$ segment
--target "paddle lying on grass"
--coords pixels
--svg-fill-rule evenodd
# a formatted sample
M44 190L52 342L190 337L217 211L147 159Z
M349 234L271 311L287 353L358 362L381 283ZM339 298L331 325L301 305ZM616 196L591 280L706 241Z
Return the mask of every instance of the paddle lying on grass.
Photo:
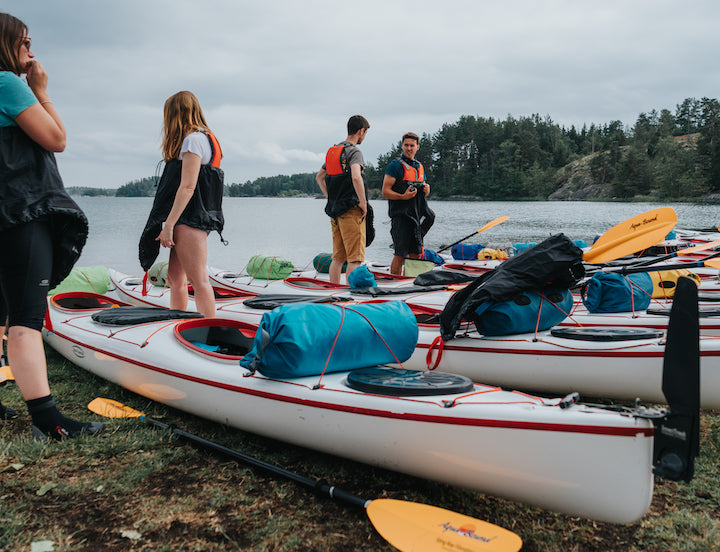
M14 381L14 378L11 371L10 366L6 365L4 365L0 367L0 383L2 383L6 381Z
M614 260L650 247L662 241L673 228L677 222L677 215L673 208L664 207L645 212L620 223L612 227L596 240L592 247L583 256L583 260L589 263L598 264Z
M451 248L456 245L468 239L474 235L481 233L509 219L509 216L501 216L487 223L483 227L467 236L462 238L451 244L444 246L436 252L439 253L446 250Z
M515 533L487 522L444 509L424 504L392 499L367 500L332 486L323 480L313 480L223 446L195 435L147 417L142 413L112 399L96 398L88 404L88 408L96 414L113 418L140 418L153 427L167 430L186 441L277 476L290 480L303 487L347 505L363 508L371 522L381 536L397 549L406 551L425 550L457 550L497 552L516 552L522 547L522 540Z

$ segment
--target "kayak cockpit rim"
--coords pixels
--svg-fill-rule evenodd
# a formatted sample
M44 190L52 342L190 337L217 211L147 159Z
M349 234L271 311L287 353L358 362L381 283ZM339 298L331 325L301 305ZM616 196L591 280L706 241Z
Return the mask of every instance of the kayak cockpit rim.
M73 312L94 311L100 309L115 308L121 306L130 306L130 304L98 293L81 291L71 291L69 292L63 292L50 296L51 303L59 310L67 312Z
M176 340L185 347L199 354L221 359L239 360L252 349L257 327L256 325L235 320L216 318L199 318L182 321L174 326L173 333Z

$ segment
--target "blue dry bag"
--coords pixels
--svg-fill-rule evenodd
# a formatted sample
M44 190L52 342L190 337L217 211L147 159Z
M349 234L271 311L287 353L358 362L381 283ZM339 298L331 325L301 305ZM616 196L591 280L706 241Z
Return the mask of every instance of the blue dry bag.
M585 306L590 313L605 313L628 312L647 309L650 303L654 286L651 276L646 273L640 273L625 275L614 273L596 272L583 288L582 299Z
M434 262L437 266L444 264L445 262L444 258L434 251L426 249L424 249L423 253L422 260L426 260Z
M363 288L376 287L377 285L375 278L366 265L362 265L352 271L347 278L349 286L354 289Z
M477 256L480 251L486 247L480 244L459 244L451 247L451 252L453 259L458 260L477 260Z
M253 349L241 359L240 365L252 370L256 369L267 377L288 378L318 375L324 371L329 372L344 371L392 362L403 362L411 356L417 344L418 328L415 316L409 306L400 300L388 302L339 305L309 303L285 305L264 314L256 334Z
M571 292L566 289L547 289L541 292L526 291L519 294L512 300L503 302L487 302L480 305L471 316L478 332L487 336L495 336L534 332L536 330L546 330L560 323L566 318L573 306L573 300Z

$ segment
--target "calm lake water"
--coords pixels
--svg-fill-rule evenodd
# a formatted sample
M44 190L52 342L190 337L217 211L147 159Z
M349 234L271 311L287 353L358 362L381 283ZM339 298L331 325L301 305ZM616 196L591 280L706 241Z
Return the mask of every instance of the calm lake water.
M482 243L492 248L516 242L539 241L553 234L562 232L572 239L583 239L590 243L594 237L620 222L650 209L667 206L673 207L678 215L678 227L687 228L716 227L720 222L720 207L705 205L645 203L549 202L462 202L430 201L431 206L436 214L436 222L426 237L426 247L436 250L477 230L493 219L507 214L509 220L469 239L466 243ZM209 265L239 271L256 254L279 256L290 260L298 267L312 266L312 258L319 253L331 252L332 246L329 218L323 213L324 201L310 198L225 198L223 204L226 223L223 235L230 245L222 246L216 233L211 234L208 241ZM141 271L137 257L137 244L152 203L152 198L75 197L90 221L90 236L77 266L102 265L138 275ZM366 254L368 260L389 263L392 256L386 200L371 201L375 214L376 239ZM160 260L167 259L167 250L161 250Z

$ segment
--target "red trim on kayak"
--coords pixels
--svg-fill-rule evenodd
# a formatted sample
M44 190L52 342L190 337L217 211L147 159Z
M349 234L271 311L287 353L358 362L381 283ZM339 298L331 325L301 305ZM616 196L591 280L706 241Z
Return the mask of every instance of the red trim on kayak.
M580 350L563 348L562 350L512 349L508 348L488 347L478 347L453 345L447 342L444 347L445 352L452 351L522 355L553 356L562 357L587 357L630 358L662 358L664 355L664 348L657 351L631 351L626 348L613 350L592 349ZM720 356L720 350L706 351L701 351L701 357L711 357ZM415 348L422 349L429 349L432 344L418 343Z
M57 332L53 333L74 344L135 365L145 369L195 383L286 403L298 404L309 407L381 418L403 419L421 422L454 425L559 432L629 437L635 438L639 436L650 437L654 436L654 427L623 427L580 425L573 425L539 422L513 421L459 417L444 417L420 414L410 414L391 411L349 406L291 397L279 394L245 388L209 380L150 365L88 345ZM292 385L292 381L264 379ZM458 407L464 403L458 403Z
M329 281L305 277L289 277L284 280L285 284L295 288L307 290L348 290L351 288L347 285L341 284L336 284Z

